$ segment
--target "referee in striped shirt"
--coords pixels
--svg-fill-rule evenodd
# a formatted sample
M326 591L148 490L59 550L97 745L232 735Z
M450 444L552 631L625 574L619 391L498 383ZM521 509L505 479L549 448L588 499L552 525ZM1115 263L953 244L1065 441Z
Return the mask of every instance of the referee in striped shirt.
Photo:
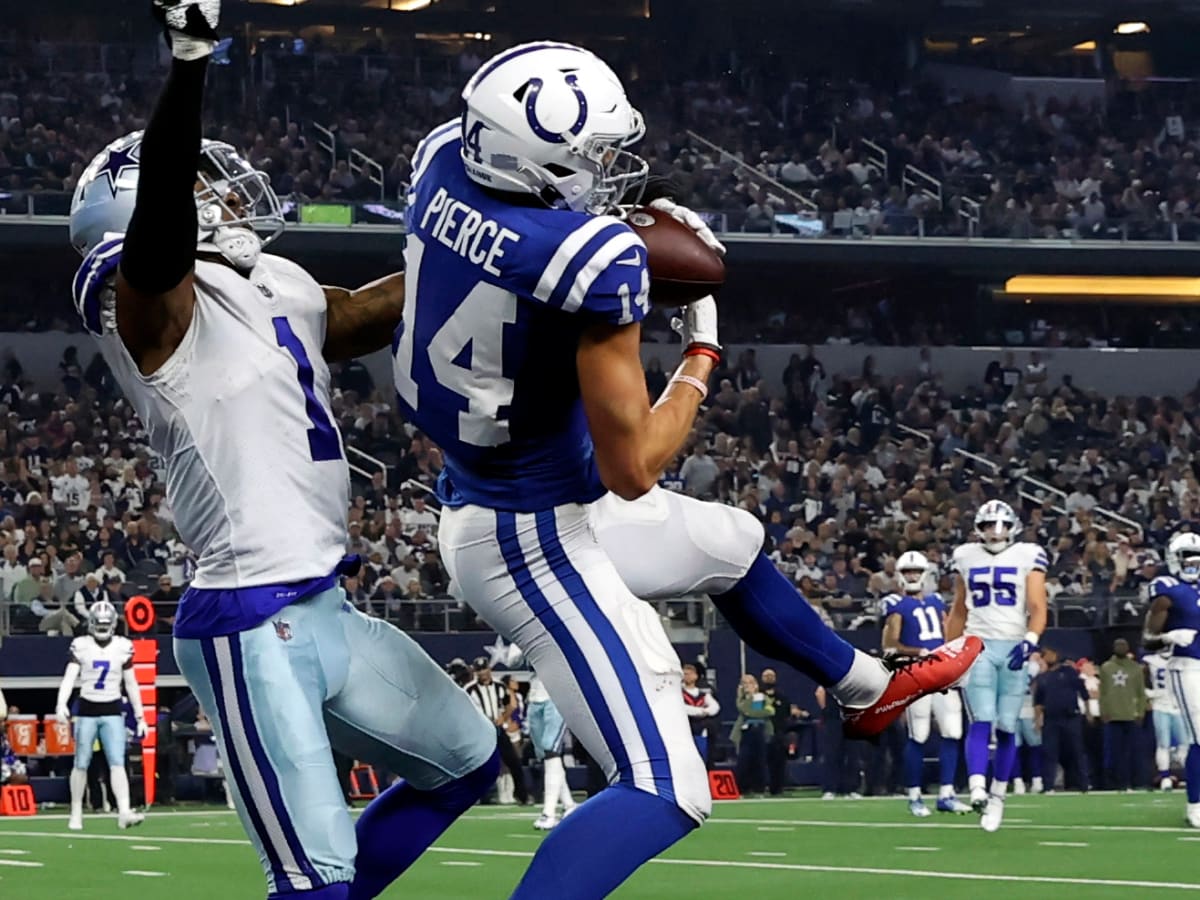
M512 777L514 785L513 793L518 803L528 806L531 802L525 781L523 768L518 753L503 726L510 714L509 696L506 687L494 680L489 659L481 655L473 661L474 680L464 688L481 712L496 726L498 748L502 762Z

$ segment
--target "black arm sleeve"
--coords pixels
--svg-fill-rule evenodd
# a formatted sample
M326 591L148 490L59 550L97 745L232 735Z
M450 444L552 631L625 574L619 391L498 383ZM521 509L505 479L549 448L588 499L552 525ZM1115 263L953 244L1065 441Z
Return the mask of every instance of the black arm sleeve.
M129 285L140 293L151 295L163 294L178 285L194 266L197 240L197 214L194 195L202 139L201 114L204 84L208 61L206 57L195 61L173 60L167 80L144 134L140 148L139 177L135 207L125 238L121 258L121 271Z

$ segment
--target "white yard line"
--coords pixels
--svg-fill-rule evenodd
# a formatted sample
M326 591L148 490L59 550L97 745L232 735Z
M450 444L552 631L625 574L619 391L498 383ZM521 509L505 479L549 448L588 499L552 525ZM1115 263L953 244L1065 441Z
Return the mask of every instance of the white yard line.
M1063 848L1086 848L1090 846L1087 842L1071 842L1049 841L1039 841L1039 846Z
M42 868L44 864L40 862L19 860L0 859L0 866L20 868Z
M1092 886L1200 891L1200 883L1060 877L1051 876L967 873L873 867L856 867L785 863L691 859L659 858L651 860L651 864L697 867L731 868L858 875L899 876L944 880ZM469 848L431 847L429 852L449 855L530 859L534 854L528 851L511 851ZM116 835L96 835L48 832L5 832L8 836L43 837L77 840L82 839L108 841L133 841L139 839ZM248 846L249 841L228 839L208 840L197 838L154 838L158 842L200 845L211 844ZM24 866L41 866L41 864L12 860L2 860L0 865L18 863Z
M913 852L936 852L940 851L940 848L927 846L898 846L893 849L898 851Z
M166 877L168 873L155 871L133 870L125 870L121 874L138 877Z

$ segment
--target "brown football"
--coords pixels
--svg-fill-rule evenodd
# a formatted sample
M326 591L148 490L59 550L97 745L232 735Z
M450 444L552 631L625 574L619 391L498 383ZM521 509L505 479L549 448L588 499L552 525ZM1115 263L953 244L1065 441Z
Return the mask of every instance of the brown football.
M653 304L667 306L681 306L719 291L725 280L725 266L721 257L706 245L689 227L662 211L649 207L637 207L628 214L626 221L646 245L651 282L650 299Z

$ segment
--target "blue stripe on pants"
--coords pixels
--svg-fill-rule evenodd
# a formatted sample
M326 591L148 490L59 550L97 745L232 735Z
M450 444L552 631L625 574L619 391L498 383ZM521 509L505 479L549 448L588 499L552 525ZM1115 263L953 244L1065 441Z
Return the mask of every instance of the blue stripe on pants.
M212 689L216 707L215 713L219 717L224 738L223 759L224 764L233 777L243 801L242 805L267 856L276 890L291 884L259 812L253 803L246 777L236 753L232 753L228 730L232 727L240 727L239 723L231 722L225 705L223 687L213 638L206 638L198 640Z
M526 604L546 629L548 635L562 652L587 701L589 710L617 766L620 782L633 786L633 771L618 729L599 686L585 656L572 635L531 576L517 537L515 513L497 511L497 540L509 574Z
M300 869L311 881L314 889L326 884L309 860L293 824L291 816L284 802L277 775L266 752L254 721L248 690L246 686L240 635L235 635L228 638L235 677L235 688L242 717L241 725L268 793L272 807L280 824L286 841Z
M558 536L556 517L553 509L537 513L536 519L539 542L554 575L573 599L588 625L600 641L615 671L645 747L658 795L675 803L675 795L668 754L661 734L642 689L640 676L621 637L598 604L564 550Z

